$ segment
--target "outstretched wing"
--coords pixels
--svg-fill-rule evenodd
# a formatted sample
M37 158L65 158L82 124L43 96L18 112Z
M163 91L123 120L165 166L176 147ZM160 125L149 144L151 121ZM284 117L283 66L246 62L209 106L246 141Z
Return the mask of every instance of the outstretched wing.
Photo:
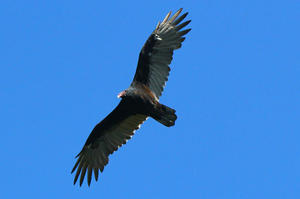
M82 184L87 171L87 175L88 185L90 185L92 177L92 172L94 172L95 180L98 181L98 176L99 170L102 172L109 159L108 156L118 149L118 148L124 144L132 137L134 133L147 118L147 116L139 114L131 114L128 105L122 100L118 106L103 120L97 124L89 136L83 148L80 153L76 157L78 159L73 169L72 170L72 174L77 168L77 171L74 180L74 184L75 184L80 174L80 187Z
M186 17L188 13L186 13L177 18L183 9L181 8L169 19L171 12L169 12L165 18L161 23L159 22L155 29L146 42L143 47L140 53L136 73L133 80L132 84L139 82L147 85L150 89L156 96L158 98L160 97L166 82L168 79L169 72L170 70L169 65L172 61L173 51L181 47L182 42L185 40L184 35L188 33L192 29L180 30L184 27L189 24L191 20L186 21L180 24L179 23Z

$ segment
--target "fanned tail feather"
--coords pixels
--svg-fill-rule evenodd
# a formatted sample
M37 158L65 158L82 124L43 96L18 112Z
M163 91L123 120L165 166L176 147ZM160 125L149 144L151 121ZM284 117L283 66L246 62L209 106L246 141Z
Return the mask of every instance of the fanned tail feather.
M159 122L164 125L168 127L175 125L175 122L177 118L177 115L175 114L176 110L173 109L164 105L160 104L156 110L156 111L152 117Z

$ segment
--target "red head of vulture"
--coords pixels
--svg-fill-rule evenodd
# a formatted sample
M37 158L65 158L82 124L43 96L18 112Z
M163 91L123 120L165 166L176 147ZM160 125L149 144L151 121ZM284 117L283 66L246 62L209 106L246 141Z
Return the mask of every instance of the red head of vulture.
M132 137L134 133L147 118L151 117L162 124L168 127L173 126L177 117L175 114L175 110L171 108L159 103L159 98L161 95L169 74L173 51L181 47L182 43L185 39L184 35L192 29L180 30L184 27L189 24L191 20L181 23L188 13L184 14L178 17L183 9L180 9L170 18L171 12L169 12L162 22L159 22L154 30L145 43L140 53L136 72L133 80L129 88L121 92L118 96L121 100L119 104L110 114L94 127L85 144L82 150L76 157L78 159L72 171L72 173L77 169L75 176L74 185L80 175L80 186L82 185L84 178L87 172L87 181L89 186L92 178L92 172L94 172L95 180L98 180L99 169L102 172L109 159L109 155L111 154L124 144Z

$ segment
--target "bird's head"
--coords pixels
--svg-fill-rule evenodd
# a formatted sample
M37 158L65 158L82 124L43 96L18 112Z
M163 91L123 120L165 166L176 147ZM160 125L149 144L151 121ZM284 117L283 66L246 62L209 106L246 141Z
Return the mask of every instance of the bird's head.
M127 90L124 90L120 92L117 96L118 98L122 98L126 96L126 94Z

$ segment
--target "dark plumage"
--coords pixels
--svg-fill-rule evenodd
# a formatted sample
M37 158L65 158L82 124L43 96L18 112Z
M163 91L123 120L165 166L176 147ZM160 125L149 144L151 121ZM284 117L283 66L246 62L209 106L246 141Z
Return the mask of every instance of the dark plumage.
M151 117L167 127L173 126L177 118L175 110L159 103L159 98L168 79L170 69L169 65L172 59L173 51L181 47L181 45L185 38L183 36L192 29L180 30L191 22L189 20L181 23L188 13L186 13L178 17L182 10L180 9L170 18L171 13L170 11L162 22L158 24L144 45L139 55L139 59L138 64L134 78L129 88L121 92L118 97L122 98L119 104L108 116L95 126L88 138L82 150L76 157L77 161L72 171L72 174L77 168L74 181L75 184L80 175L80 186L82 185L86 172L88 185L90 185L92 177L92 172L94 172L95 180L98 180L99 169L101 173L108 162L108 156L124 144L132 137L134 133L147 118Z

